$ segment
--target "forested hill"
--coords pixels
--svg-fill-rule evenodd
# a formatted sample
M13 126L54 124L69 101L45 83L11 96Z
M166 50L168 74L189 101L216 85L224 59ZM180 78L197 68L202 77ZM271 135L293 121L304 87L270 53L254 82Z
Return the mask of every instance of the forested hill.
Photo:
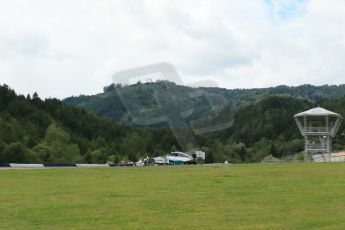
M145 122L152 118L166 115L170 113L172 109L183 114L187 122L201 119L217 113L230 103L239 108L255 103L271 95L287 95L301 97L316 103L326 99L336 99L345 96L345 85L327 85L321 86L303 85L296 87L280 86L268 88L256 89L234 89L212 88L195 88L177 85L174 83L166 81L158 81L153 83L138 83L130 86L112 85L103 88L103 93L97 95L72 97L65 99L65 103L78 106L124 123L144 126L157 125L156 123Z
M41 100L37 94L25 96L18 95L6 85L0 87L0 163L39 163L43 162L56 163L100 163L125 161L129 160L134 161L141 157L149 155L164 155L173 150L181 150L177 143L176 138L168 127L154 128L138 128L122 124L75 106L68 105L56 99ZM234 118L233 125L216 131L195 135L198 148L206 152L207 162L223 162L227 160L231 162L258 162L270 154L276 157L285 157L301 152L303 148L303 140L299 133L293 118L294 114L318 105L339 113L345 117L345 97L337 99L326 99L316 103L300 97L286 95L267 95L263 97L259 94L249 98L256 102L238 108ZM228 104L216 112L211 120L216 122L227 120L232 105ZM334 150L340 150L345 149L345 139L343 135L338 135L334 141ZM338 133L343 133L345 129L344 123ZM161 100L169 100L171 94ZM195 97L200 101L207 99ZM172 107L172 113L177 107ZM181 105L188 107L186 103Z
M56 99L41 100L37 94L25 97L17 94L7 86L0 86L0 163L7 163L11 162L24 163L34 162L65 163L83 162L94 163L104 163L108 161L117 162L121 160L135 160L140 156L144 156L149 153L154 153L161 154L169 152L172 146L177 146L176 142L170 130L166 128L154 129L137 129L116 123L111 120L89 112L77 107L67 105Z

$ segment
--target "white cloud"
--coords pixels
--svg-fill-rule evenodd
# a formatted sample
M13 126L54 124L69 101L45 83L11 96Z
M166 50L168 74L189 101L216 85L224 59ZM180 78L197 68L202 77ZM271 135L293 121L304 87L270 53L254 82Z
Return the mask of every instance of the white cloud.
M190 82L209 79L217 81L219 86L233 88L263 87L281 84L296 85L305 83L320 84L342 83L345 66L342 62L345 56L345 2L341 0L328 1L318 0L265 0L173 1L156 1L150 0L140 1L84 0L74 1L15 0L2 2L0 10L0 82L8 84L23 94L36 92L45 97L57 97L61 98L82 93L90 94L99 92L103 86L111 83L111 77L114 72L157 62L169 62L176 66L182 77L184 82Z

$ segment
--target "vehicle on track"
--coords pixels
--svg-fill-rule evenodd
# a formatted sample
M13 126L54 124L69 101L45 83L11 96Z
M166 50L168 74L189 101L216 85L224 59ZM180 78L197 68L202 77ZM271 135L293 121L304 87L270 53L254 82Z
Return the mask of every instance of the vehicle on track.
M206 154L202 151L196 151L191 154L192 155L183 152L177 151L176 151L164 156L160 156L151 158L149 157L136 163L137 166L151 165L181 165L200 164L204 164Z

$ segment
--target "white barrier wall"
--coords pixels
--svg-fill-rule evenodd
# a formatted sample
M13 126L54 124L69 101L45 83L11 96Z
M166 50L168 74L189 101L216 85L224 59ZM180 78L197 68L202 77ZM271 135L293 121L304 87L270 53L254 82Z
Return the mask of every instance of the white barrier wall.
M42 164L23 164L11 163L10 166L12 168L43 168L46 167Z

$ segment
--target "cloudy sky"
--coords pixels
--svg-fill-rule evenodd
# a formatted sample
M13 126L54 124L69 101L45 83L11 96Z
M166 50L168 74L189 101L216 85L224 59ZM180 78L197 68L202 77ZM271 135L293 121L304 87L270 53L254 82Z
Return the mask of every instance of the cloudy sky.
M339 0L207 0L165 0L72 0L30 0L0 0L0 84L6 83L22 94L37 92L43 97L54 97L63 98L71 95L94 94L101 91L103 86L112 83L112 76L115 72L159 62L167 62L175 65L184 83L193 83L205 80L215 80L220 87L233 88L245 88L273 86L282 84L295 85L308 83L317 85L345 83L345 0Z

